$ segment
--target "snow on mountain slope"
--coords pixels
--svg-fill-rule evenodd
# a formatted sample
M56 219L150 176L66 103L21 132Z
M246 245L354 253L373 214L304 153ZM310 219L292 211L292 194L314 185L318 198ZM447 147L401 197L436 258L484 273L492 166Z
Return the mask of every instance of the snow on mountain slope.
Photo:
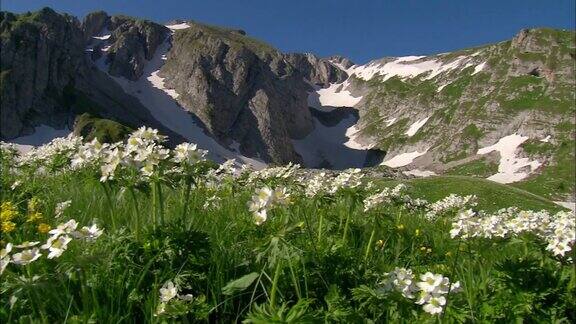
M29 135L22 136L8 141L9 142L15 144L17 149L22 153L28 152L31 148L45 144L51 141L56 138L60 137L64 137L68 136L71 132L70 130L66 129L59 130L46 125L41 125L34 128L34 133Z
M346 68L340 64L333 62L334 65L346 72L349 76L353 76L368 81L377 76L383 76L383 82L395 76L402 78L412 78L425 73L430 73L423 79L432 79L442 73L457 69L463 69L475 65L473 57L462 55L448 62L441 61L440 57L408 56L389 59L373 61L363 65L354 65L349 68ZM481 71L483 65L478 67Z
M527 177L532 172L543 164L537 160L531 161L527 158L520 158L516 156L516 151L520 145L528 139L528 137L516 134L512 134L499 139L498 142L490 146L479 149L477 153L483 155L495 151L499 152L500 156L500 160L498 169L498 173L491 176L487 179L501 183L510 183L519 181Z
M409 165L410 164L417 158L427 153L427 149L422 152L416 151L399 154L389 159L384 159L386 160L380 164L384 165L389 167L396 168Z
M323 125L318 119L314 118L314 130L304 138L300 140L292 140L293 144L296 150L303 158L305 165L313 167L318 167L328 163L332 168L339 169L354 167L362 167L366 159L367 151L354 148L359 144L350 143L351 139L346 135L348 130L353 127L357 122L353 115L350 115L335 126L329 127Z
M265 167L266 165L263 161L246 157L224 147L217 142L211 137L205 133L203 129L193 117L193 115L182 108L175 99L179 97L174 89L167 89L164 85L164 79L158 75L159 71L166 59L166 54L170 49L170 35L157 50L153 58L146 63L142 77L135 81L131 81L124 78L111 76L123 89L127 93L139 99L142 104L148 109L155 119L168 128L184 137L191 142L196 143L200 148L208 150L210 156L218 162L222 162L228 159L236 159L244 163L249 164L258 169ZM107 72L107 67L104 57L99 59L96 65L105 72ZM180 29L187 28L180 24L175 29Z
M419 120L412 124L409 128L405 133L408 137L411 137L417 133L420 128L424 126L429 119L431 117L426 117L426 118Z
M169 25L166 25L166 27L172 30L172 31L184 29L191 27L185 22L182 23Z
M350 84L348 80L347 80L342 83L336 84L332 84L326 88L321 88L314 86L316 91L309 92L308 101L308 106L324 111L331 111L333 107L353 107L362 100L362 97L355 97L351 95L350 91L347 90Z

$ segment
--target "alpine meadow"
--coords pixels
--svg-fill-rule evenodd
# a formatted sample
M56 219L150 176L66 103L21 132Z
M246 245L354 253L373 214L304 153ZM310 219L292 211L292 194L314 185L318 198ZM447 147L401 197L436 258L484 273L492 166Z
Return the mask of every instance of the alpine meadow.
M0 323L572 323L576 322L576 212L575 199L576 165L576 31L548 28L522 29L509 40L446 53L423 56L386 57L357 65L344 56L319 57L310 53L285 53L241 30L210 25L190 20L154 21L98 11L79 18L47 8L32 12L0 12L1 63L0 158Z

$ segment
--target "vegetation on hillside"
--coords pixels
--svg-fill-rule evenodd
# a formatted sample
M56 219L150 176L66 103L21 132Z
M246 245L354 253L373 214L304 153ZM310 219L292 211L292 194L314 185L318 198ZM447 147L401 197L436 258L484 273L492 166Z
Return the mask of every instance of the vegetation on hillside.
M1 145L1 248L0 321L5 322L239 322L249 323L380 322L575 322L576 274L573 267L575 233L573 212L559 211L546 200L506 186L463 177L434 178L397 183L369 181L360 170L348 170L333 176L301 172L293 165L254 171L230 162L218 166L203 160L206 152L187 142L171 150L161 146L164 138L152 129L140 128L125 143L103 144L96 140L84 143L78 138L58 139L21 157L10 145ZM509 209L507 203L519 204Z

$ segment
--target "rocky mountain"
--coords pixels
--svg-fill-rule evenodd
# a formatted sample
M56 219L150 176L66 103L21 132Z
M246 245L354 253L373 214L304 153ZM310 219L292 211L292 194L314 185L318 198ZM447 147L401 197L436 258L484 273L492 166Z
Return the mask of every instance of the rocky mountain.
M574 119L576 108L574 100L575 72L575 32L546 29L527 29L519 32L512 40L455 52L423 57L418 56L380 59L364 65L345 66L335 61L351 77L342 84L358 102L355 107L361 113L355 140L386 151L385 165L410 169L414 173L431 172L485 176L497 182L510 183L524 180L523 186L538 192L574 193Z
M258 166L296 162L310 167L339 168L384 165L414 176L425 176L440 173L479 176L506 183L516 182L535 193L574 193L574 125L575 31L537 29L523 30L509 41L438 55L383 58L359 66L344 57L319 58L311 54L283 53L269 45L248 36L244 31L212 26L191 21L174 21L165 25L125 16L110 16L104 12L91 13L80 22L75 18L46 8L38 12L18 15L2 11L0 23L1 51L0 91L2 100L0 137L4 140L18 141L40 136L41 130L70 128L80 134L115 140L130 129L143 125L154 127L169 135L172 142L191 141L211 151L214 159L236 158Z

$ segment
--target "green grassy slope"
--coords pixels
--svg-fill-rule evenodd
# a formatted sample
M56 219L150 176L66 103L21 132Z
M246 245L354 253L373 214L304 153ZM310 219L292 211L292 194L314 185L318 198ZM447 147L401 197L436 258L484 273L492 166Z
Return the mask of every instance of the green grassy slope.
M551 201L547 199L529 192L512 186L506 185L483 179L463 176L437 176L426 178L416 178L405 181L393 180L380 181L378 185L389 186L402 182L409 186L409 191L412 196L425 199L434 202L452 193L460 195L476 195L478 198L478 208L489 211L493 211L503 208L514 206L527 209L539 210L543 209L554 211L563 209Z

